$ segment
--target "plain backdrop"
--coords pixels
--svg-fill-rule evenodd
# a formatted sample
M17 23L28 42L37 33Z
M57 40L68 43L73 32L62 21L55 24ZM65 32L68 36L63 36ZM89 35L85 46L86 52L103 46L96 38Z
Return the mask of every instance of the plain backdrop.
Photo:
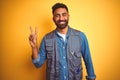
M88 41L94 66L96 75L97 75L97 80L120 80L120 27L120 0L0 0L0 80L45 80L46 74L46 65L44 64L41 68L37 69L32 63L31 58L31 47L30 47L28 38L30 34L30 30L29 27L32 26L32 28L38 27L38 47L41 41L41 40L45 34L51 31L56 28L56 27L52 20L52 12L51 8L56 2L60 2L64 3L68 6L70 14L70 18L69 25L73 28L77 29L85 33L87 37ZM85 80L85 76L87 75L84 64L83 62L83 80Z

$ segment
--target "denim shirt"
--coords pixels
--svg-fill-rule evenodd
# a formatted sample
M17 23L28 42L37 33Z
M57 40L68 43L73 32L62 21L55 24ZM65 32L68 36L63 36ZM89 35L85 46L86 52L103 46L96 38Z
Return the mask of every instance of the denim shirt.
M67 50L66 52L67 40L68 35L69 37L69 31L70 31L68 28L68 33L66 35L66 40L64 41L62 37L57 34L57 29L56 31L56 35L57 35L56 39L57 41L57 45L60 55L60 80L69 80L68 77L68 72L69 68L68 70L67 59L67 54L66 56L67 52L66 54ZM86 77L88 78L92 78L93 80L96 76L95 75L93 66L91 57L88 43L87 39L84 33L82 32L80 32L80 36L82 44L81 46L81 50L82 56L86 66L88 76ZM45 40L43 37L43 39L40 46L39 50L39 54L37 59L33 59L32 61L36 67L41 67L44 63L44 62L46 59L46 54L44 40Z

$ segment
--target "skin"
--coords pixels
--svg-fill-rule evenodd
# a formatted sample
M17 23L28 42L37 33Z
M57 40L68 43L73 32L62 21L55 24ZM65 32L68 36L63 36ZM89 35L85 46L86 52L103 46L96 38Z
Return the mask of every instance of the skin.
M39 29L35 28L35 33L32 28L31 26L30 29L31 33L29 37L29 42L31 46L32 50L32 58L37 59L38 57L38 53L37 40L38 30Z
M68 28L69 14L65 8L58 8L58 10L57 8L53 14L53 20L57 27L57 29L60 33L65 34L67 33Z
M56 25L58 32L62 34L66 34L68 30L68 24L69 18L69 14L65 8L59 8L55 10L53 14L53 20ZM31 26L30 29L31 33L29 37L29 42L31 46L32 50L32 57L33 59L37 59L38 57L38 53L37 40L38 30L39 29L35 28L35 33L32 28Z

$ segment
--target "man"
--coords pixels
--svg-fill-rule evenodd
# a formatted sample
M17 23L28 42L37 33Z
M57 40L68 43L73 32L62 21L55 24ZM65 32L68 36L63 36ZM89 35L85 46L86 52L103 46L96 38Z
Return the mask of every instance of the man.
M62 3L57 3L52 7L53 19L53 20L56 25L56 29L46 35L45 36L42 41L39 50L36 43L37 41L37 29L34 34L32 28L30 28L31 32L30 36L29 37L30 44L32 48L32 60L35 66L37 67L41 67L46 59L47 63L47 80L82 80L82 69L81 56L83 57L86 67L88 76L87 77L86 76L87 80L95 80L96 76L95 77L92 61L90 54L88 43L87 39L84 33L71 28L68 24L69 18L69 13L68 9L66 5Z

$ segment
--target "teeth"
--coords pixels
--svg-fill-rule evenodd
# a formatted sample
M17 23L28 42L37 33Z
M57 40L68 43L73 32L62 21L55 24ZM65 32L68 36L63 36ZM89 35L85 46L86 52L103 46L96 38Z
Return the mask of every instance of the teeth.
M61 24L66 22L60 22Z

